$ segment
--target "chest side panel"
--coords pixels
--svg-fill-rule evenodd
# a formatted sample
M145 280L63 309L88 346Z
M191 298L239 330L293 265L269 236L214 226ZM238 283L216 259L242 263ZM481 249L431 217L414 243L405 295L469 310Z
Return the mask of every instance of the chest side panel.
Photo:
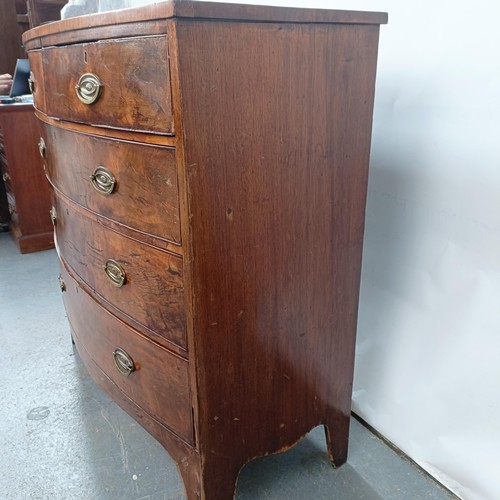
M230 449L232 455L245 454L245 459L289 445L333 414L349 415L352 378L377 47L378 26L188 22L178 22L179 62L191 231L196 347L199 385L202 446ZM246 451L237 451L244 439Z

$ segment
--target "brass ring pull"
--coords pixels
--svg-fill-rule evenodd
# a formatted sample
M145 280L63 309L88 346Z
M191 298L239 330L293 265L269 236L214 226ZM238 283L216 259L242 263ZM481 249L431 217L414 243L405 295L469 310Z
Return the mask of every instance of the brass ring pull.
M40 156L43 158L45 158L46 154L46 145L44 140L43 137L41 137L38 143L38 147Z
M55 227L57 216L56 208L53 205L50 210L50 215L52 223Z
M34 75L32 71L30 71L30 75L28 79L29 88L32 95L35 91L35 79Z
M4 182L6 182L10 181L11 178L8 172L4 172L6 173L3 173L2 177Z
M101 81L97 75L90 73L84 73L80 78L75 88L77 96L83 104L89 105L95 103L99 98L101 94L102 86Z
M126 274L122 267L115 260L109 259L105 262L104 269L106 275L113 285L117 287L117 288L121 287L125 284L126 280Z
M125 376L129 376L133 372L136 370L135 365L132 359L128 353L124 350L120 348L116 348L113 352L113 359L116 367L121 374Z
M115 177L104 167L98 166L93 172L90 177L92 185L97 192L104 196L108 196L113 192L115 187L116 181Z

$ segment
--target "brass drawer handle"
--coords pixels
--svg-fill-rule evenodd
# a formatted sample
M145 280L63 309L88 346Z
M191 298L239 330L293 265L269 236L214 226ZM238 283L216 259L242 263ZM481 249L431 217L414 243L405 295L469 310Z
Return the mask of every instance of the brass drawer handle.
M106 275L113 285L119 288L123 286L126 282L126 274L122 267L115 260L109 259L105 262L104 269Z
M115 187L116 181L115 177L105 167L99 166L93 171L90 177L92 185L97 192L104 196L108 196L113 192Z
M30 75L28 79L29 88L31 93L34 94L35 90L35 79L34 75L32 71L30 71Z
M39 153L42 158L45 158L46 154L46 145L44 139L41 137L38 143Z
M8 172L4 172L2 176L4 182L7 182L11 180L11 178Z
M116 367L121 374L125 376L129 376L133 372L136 370L134 362L128 353L124 350L120 348L116 348L113 352L113 359Z
M53 225L55 226L56 224L57 215L56 208L53 206L52 206L49 213L50 213L51 220Z
M95 103L99 98L101 94L102 85L101 81L97 75L90 73L84 73L80 78L76 86L75 87L76 93L81 102L87 105Z

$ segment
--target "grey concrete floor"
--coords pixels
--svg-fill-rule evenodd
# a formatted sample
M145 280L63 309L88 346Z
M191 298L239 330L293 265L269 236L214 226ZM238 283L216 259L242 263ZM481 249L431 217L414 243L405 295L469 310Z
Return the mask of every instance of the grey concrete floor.
M179 500L184 498L183 487L174 464L160 445L102 392L89 377L72 346L57 279L59 273L56 253L52 250L21 256L7 233L0 233L0 414L0 500L50 499L59 500ZM315 429L289 452L253 461L242 470L237 485L237 500L273 499L330 500L420 499L435 500L456 498L397 454L356 420L352 418L349 457L348 463L335 471L328 462L322 428Z

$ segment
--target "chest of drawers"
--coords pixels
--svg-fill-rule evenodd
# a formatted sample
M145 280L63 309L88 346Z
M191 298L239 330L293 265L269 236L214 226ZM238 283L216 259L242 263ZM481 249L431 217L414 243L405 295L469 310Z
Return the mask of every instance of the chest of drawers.
M314 427L324 424L331 462L337 466L346 461L362 244L379 24L386 22L386 14L171 1L141 8L76 18L32 29L23 37L30 56L36 111L43 124L45 170L54 189L54 217L56 244L61 261L61 287L75 344L91 375L107 393L161 442L177 463L190 499L226 500L233 497L239 468L255 457L288 449Z

